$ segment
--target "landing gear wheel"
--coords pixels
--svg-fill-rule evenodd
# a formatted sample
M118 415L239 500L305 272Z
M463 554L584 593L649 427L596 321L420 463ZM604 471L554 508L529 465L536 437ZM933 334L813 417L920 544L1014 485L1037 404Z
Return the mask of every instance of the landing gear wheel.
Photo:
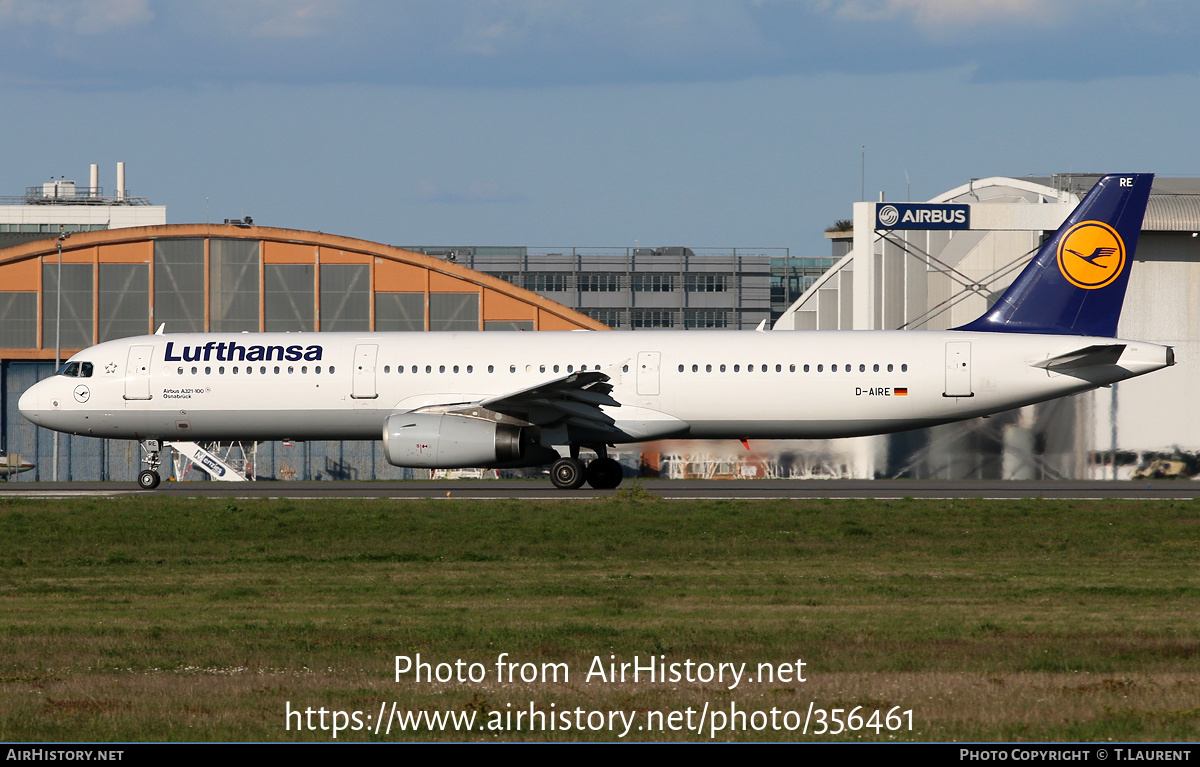
M157 472L150 470L144 470L138 474L138 483L141 488L147 490L155 489L160 484L160 478Z
M617 487L623 478L623 471L621 465L615 460L608 458L597 458L588 464L586 474L587 481L594 489L612 489Z
M574 458L561 458L552 465L551 472L551 478L554 485L561 489L577 489L585 483L585 471L582 462Z

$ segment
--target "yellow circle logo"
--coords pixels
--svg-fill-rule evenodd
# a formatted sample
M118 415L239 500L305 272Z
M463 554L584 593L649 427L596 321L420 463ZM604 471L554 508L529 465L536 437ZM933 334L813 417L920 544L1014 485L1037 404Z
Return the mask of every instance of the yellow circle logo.
M1127 258L1123 241L1118 233L1111 227L1101 221L1086 221L1075 225L1068 231L1059 244L1057 255L1058 266L1064 277L1075 286L1086 289L1097 289L1109 285L1121 274Z

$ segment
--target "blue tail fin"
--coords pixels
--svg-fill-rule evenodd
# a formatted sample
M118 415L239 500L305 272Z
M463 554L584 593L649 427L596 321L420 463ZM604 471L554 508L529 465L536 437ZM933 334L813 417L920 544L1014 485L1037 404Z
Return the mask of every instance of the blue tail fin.
M1112 174L1100 179L1068 218L990 310L972 323L954 329L968 331L990 331L1114 337L1154 174Z

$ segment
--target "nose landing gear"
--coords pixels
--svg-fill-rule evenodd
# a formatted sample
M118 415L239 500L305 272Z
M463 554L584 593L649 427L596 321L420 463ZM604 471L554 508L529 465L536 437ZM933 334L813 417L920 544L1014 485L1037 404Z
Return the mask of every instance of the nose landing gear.
M139 487L145 490L154 490L161 482L158 471L161 461L160 456L161 444L160 440L143 440L140 444L144 454L142 461L148 467L139 473L138 478Z

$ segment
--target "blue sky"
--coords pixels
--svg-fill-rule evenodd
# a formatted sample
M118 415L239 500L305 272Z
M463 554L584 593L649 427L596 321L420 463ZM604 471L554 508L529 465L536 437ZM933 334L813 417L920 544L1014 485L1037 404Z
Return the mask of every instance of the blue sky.
M639 0L413 1L409 2L66 0L0 0L0 133L9 149L0 173L0 194L15 194L54 175L86 181L88 163L101 163L101 185L113 187L115 161L127 161L130 192L166 205L172 224L250 215L260 224L321 230L397 244L788 246L795 255L826 255L822 231L860 198L862 146L866 146L866 196L924 199L979 176L1149 170L1166 175L1200 175L1196 136L1200 118L1199 4L1180 0Z

